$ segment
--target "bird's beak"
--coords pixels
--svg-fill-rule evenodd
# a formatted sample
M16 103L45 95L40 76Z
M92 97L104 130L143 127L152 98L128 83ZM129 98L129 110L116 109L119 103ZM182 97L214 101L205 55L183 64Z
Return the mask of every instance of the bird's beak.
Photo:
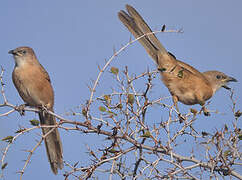
M227 80L227 82L238 82L235 78L231 77L228 77Z
M10 54L15 55L18 54L14 51L16 50L11 50L7 52Z
M227 77L225 80L226 83L231 82L238 82L235 78L231 77ZM232 89L229 87L225 84L226 85L221 86L224 88L228 90Z

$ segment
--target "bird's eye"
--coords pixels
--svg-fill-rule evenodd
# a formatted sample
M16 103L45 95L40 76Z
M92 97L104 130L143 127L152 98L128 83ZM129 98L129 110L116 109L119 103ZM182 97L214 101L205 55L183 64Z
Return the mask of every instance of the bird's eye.
M216 76L217 79L221 79L221 76L219 75Z
M26 54L26 51L24 50L21 52L24 54Z

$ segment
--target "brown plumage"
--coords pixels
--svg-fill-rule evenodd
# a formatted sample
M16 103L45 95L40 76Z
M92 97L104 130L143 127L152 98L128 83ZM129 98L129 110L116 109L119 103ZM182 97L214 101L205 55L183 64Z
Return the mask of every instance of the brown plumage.
M19 94L24 101L27 105L40 108L44 107L53 112L54 100L54 92L50 80L48 73L38 61L32 48L26 47L20 47L10 51L9 52L11 55L12 53L15 60L15 66L12 75L13 82ZM44 135L48 133L51 129L52 132L47 135L44 140L45 142L47 155L51 166L51 168L54 174L58 174L58 168L61 169L63 168L63 160L62 153L63 155L62 145L59 133L57 128L45 127L41 129ZM39 116L41 125L56 125L56 121L55 117L47 113L48 112L40 111Z
M139 41L148 53L156 63L162 77L163 82L169 90L173 98L174 103L177 108L177 102L179 101L187 105L199 104L203 106L206 100L210 99L219 88L224 87L228 89L226 84L231 81L236 81L236 79L228 76L221 72L217 71L209 71L202 73L193 67L181 61L176 59L173 55L166 50L143 19L137 11L130 5L126 5L127 13L123 10L118 13L118 16L121 21L134 36L135 38L139 38L139 37L149 33L149 34L139 39Z

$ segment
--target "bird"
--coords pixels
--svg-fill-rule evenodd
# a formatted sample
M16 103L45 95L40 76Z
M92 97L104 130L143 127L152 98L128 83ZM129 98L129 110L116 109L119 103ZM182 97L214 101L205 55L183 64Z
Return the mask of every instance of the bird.
M172 53L168 52L155 35L139 13L132 6L127 4L126 7L127 13L123 10L118 12L118 16L120 20L133 35L136 39L137 38L148 54L155 62L157 66L157 68L161 75L163 82L168 89L172 97L173 102L175 107L179 111L177 103L180 102L186 105L200 104L205 111L205 102L211 98L215 93L218 90L222 87L226 89L231 89L226 85L230 82L238 82L235 78L229 76L222 72L214 70L210 71L202 72L198 71L197 69L186 63L177 59Z
M29 106L39 108L40 110L38 113L41 125L52 126L56 125L56 121L55 117L44 111L44 107L48 110L53 112L54 102L54 91L48 73L44 68L39 62L32 48L23 46L9 51L8 53L13 55L15 61L15 65L12 74L12 79L15 86L19 94L25 103ZM42 127L42 134L47 136L44 139L47 154L50 165L52 170L54 174L58 174L58 169L63 169L63 152L62 143L60 137L59 132L57 128L49 127Z

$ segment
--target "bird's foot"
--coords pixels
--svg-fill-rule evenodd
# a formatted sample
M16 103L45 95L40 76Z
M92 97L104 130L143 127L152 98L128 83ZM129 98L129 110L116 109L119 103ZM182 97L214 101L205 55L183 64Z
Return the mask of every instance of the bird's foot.
M21 116L24 116L25 114L25 110L24 110L27 105L28 104L22 104L20 105L15 107L15 110L19 112Z
M206 116L210 116L211 114L208 109L204 106L203 106L200 112L203 111L203 114Z

